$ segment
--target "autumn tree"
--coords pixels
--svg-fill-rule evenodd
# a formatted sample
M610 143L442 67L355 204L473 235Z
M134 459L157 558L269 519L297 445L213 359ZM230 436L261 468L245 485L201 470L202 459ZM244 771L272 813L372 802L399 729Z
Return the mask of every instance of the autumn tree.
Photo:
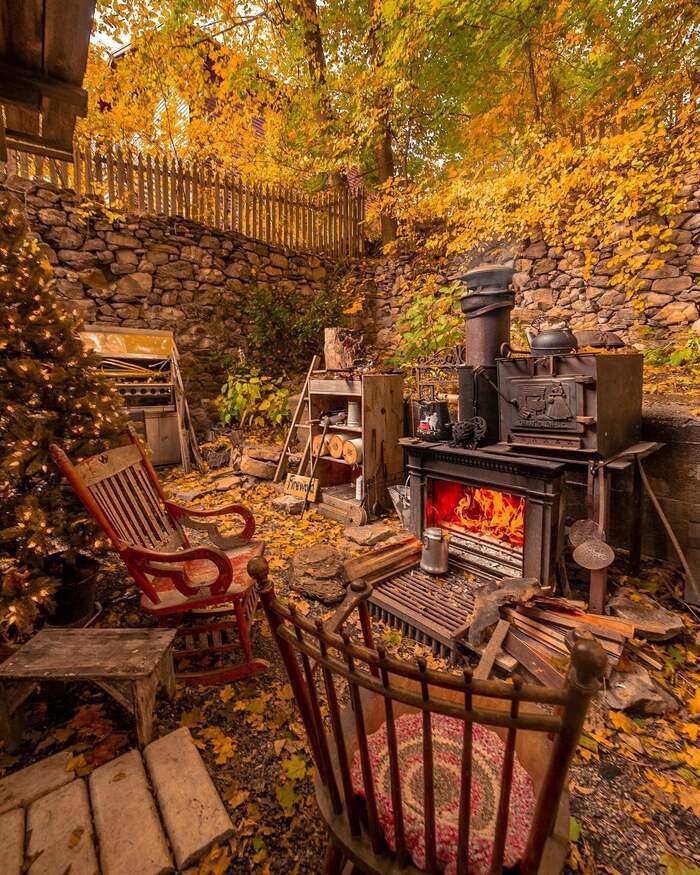
M657 0L543 0L532 5L510 0L284 0L246 4L227 0L99 0L99 35L131 45L116 63L95 47L89 68L90 114L81 129L84 135L138 145L147 150L167 149L182 160L206 154L218 163L269 181L280 179L313 189L336 183L352 168L378 197L373 200L385 241L394 237L397 217L404 236L417 226L446 221L454 245L465 245L478 233L506 235L527 225L566 224L578 205L591 207L589 227L599 206L608 217L624 202L624 218L670 207L666 170L676 175L695 159L697 138L683 134L697 124L699 25L697 3L685 0L670 4ZM655 199L648 180L661 179L661 201ZM641 150L641 163L628 158L635 149Z

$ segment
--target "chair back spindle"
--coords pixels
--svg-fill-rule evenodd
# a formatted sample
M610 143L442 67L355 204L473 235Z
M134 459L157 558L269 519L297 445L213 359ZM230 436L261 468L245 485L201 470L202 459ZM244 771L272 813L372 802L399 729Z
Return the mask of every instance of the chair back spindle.
M87 508L96 519L117 550L127 547L139 547L156 550L166 550L189 546L187 538L181 526L168 512L165 505L166 498L150 461L132 427L128 428L131 444L102 452L74 466L60 447L52 447L53 458Z
M450 718L449 727L461 724L457 738L461 739L459 786L454 789L459 813L456 834L456 874L468 875L474 835L471 809L474 781L475 724L499 735L502 756L491 853L484 869L495 875L504 871L516 758L527 753L526 743L537 743L536 754L530 757L535 795L527 840L521 835L520 875L535 875L561 812L560 803L589 702L598 689L606 667L606 656L599 643L588 633L575 642L566 686L562 690L526 684L516 676L511 683L473 678L470 669L459 675L429 669L424 658L413 664L390 657L383 646L374 646L366 601L372 588L354 580L334 619L312 622L276 598L264 558L250 561L248 571L257 582L260 598L292 686L317 767L316 790L318 804L340 856L353 861L358 870L372 875L417 874L408 845L406 804L415 806L416 779L403 773L402 745L396 725L418 715L423 739L408 739L414 750L417 742L422 756L422 823L425 872L435 875L443 870L436 820L436 747L435 720ZM356 608L363 641L353 642L343 627ZM379 740L385 747L387 759L377 768L373 759ZM385 834L388 798L391 832ZM380 791L384 807L380 816L378 801ZM328 717L323 717L324 699Z

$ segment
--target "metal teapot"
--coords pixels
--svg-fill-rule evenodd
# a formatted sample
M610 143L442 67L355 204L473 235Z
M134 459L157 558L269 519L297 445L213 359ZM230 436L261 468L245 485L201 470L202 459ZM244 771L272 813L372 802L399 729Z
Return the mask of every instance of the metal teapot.
M577 351L578 343L572 331L568 327L554 328L547 328L537 333L529 326L525 331L531 351L535 355L562 355Z
M424 530L422 539L423 545L420 565L421 569L430 574L436 575L445 574L448 570L450 533L438 527L429 527Z

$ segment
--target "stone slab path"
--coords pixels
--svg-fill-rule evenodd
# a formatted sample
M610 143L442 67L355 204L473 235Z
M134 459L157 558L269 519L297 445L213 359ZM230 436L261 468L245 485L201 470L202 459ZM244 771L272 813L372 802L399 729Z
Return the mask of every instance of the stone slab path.
M86 781L65 770L70 756L64 751L0 780L0 845L4 850L0 857L0 875L52 875L69 872L73 875L157 875L182 872L197 862L214 844L225 841L235 830L187 728L182 728L149 744L142 755L135 749L94 770Z

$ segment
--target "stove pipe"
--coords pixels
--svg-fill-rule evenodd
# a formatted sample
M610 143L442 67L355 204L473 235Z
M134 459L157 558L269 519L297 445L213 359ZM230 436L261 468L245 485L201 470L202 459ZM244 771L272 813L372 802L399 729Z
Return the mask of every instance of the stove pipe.
M466 365L459 369L459 420L468 420L477 415L485 419L487 428L483 442L492 443L499 440L498 396L492 384L496 382L496 359L501 356L501 346L510 341L510 314L515 302L515 293L509 288L514 271L512 267L495 264L483 264L463 274L460 279L467 289L460 299L461 309L465 316L465 355Z
M515 302L515 294L509 287L514 272L513 268L502 265L483 264L462 275L461 280L468 290L460 298L461 309L465 316L466 364L476 367L483 366L488 367L495 366L502 344L510 342L510 314Z

